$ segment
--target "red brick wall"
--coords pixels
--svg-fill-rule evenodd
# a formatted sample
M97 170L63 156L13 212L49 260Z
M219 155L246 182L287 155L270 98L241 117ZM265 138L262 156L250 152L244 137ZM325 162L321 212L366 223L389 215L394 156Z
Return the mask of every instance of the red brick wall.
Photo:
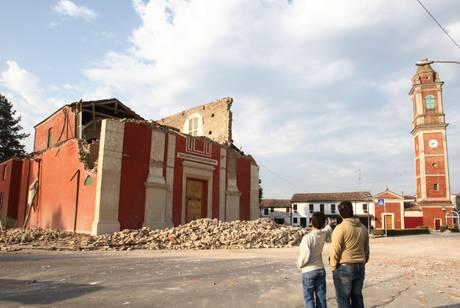
M29 181L29 185L39 176L40 187L38 193L38 201L35 209L31 211L28 226L73 231L76 212L76 231L90 233L94 214L94 210L97 178L95 174L91 175L87 173L83 165L80 161L79 149L77 140L73 139L57 147L52 148L38 156L40 162L34 162L31 167L31 175ZM76 211L77 175L78 169L80 173L78 203L78 211ZM87 176L92 176L92 184L85 185L85 180Z
M142 227L144 221L145 203L145 185L149 172L150 154L152 130L151 128L141 124L128 122L125 124L120 185L119 208L119 215L120 229L137 229Z
M219 211L220 187L220 152L221 150L219 146L213 145L212 158L216 160L217 160L218 164L215 168L213 172L213 185L212 206L212 218L215 218L220 219L219 215ZM224 197L226 196L221 196Z
M442 210L442 207L430 208L425 208L425 207L421 210L423 210L423 225L431 229L434 229L435 227L434 219L436 218L441 219L441 226L446 225L445 218L445 214L446 212ZM448 219L448 223L449 227L452 227L453 225L452 219Z
M21 160L11 159L0 164L0 191L2 194L2 204L1 213L2 217L7 217L17 219L18 210L18 206L20 186L21 174L22 162Z
M425 172L427 175L432 174L444 174L445 172L445 167L444 156L426 156L425 159Z
M404 218L405 224L405 228L408 229L415 228L421 226L423 226L423 217L406 217Z
M423 99L422 103L423 109L423 113L426 114L426 97L429 95L431 95L435 97L435 103L436 103L434 112L439 112L439 103L436 89L431 89L433 90L424 90L423 93L422 99ZM431 82L432 82L432 80L428 81Z
M31 168L32 162L33 164L32 160L27 159L23 161L23 162L21 170L20 191L19 190L18 205L18 210L17 227L22 227L25 217L26 213L27 201L27 195L29 183L29 173Z
M186 142L186 138L180 135L176 135L176 147L175 156L173 188L173 225L177 226L181 224L182 197L182 187L183 169L182 160L177 157L177 152L185 152Z
M242 157L237 159L237 185L239 190L241 194L240 199L240 220L250 220L250 188L251 172L250 174L251 168L251 160L244 157Z
M76 117L75 114L69 106L65 106L54 114L44 122L38 125L35 129L34 151L39 151L43 150L47 148L48 140L48 132L51 127L51 145L53 145L59 141L64 141L76 137L75 134Z
M426 183L427 197L430 198L447 198L446 193L446 177L444 176L427 176L426 179ZM434 191L434 184L438 184L438 191Z
M425 133L423 134L424 146L425 154L444 154L444 139L442 134L440 133ZM428 144L431 139L432 141L432 139L436 140L438 142L438 146L435 148L430 148Z
M383 206L376 205L375 208L375 224L377 229L381 229L383 228L382 213L387 212L385 213L390 213L394 214L394 228L397 229L401 229L401 203L397 202L390 202L384 201L386 202L385 207Z

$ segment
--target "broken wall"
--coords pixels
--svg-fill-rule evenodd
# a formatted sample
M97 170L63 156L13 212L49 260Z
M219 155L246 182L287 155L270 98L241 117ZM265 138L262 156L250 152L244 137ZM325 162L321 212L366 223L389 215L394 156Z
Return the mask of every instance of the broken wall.
M174 115L162 119L158 121L160 124L175 128L184 133L188 133L187 129L184 129L184 126L187 127L187 121L192 115L199 114L201 117L201 123L202 127L200 135L205 136L219 143L233 143L232 134L232 117L231 106L233 102L233 98L223 98L213 102L186 110Z
M29 167L29 173L26 188L22 190L22 194L20 207L21 215L25 220L29 209L27 202L28 187L38 179L38 188L35 202L31 208L27 223L27 227L35 227L55 229L85 233L90 233L94 214L94 208L96 193L96 185L97 179L96 170L88 170L85 166L85 158L80 155L81 148L80 141L76 139L71 139L34 156Z

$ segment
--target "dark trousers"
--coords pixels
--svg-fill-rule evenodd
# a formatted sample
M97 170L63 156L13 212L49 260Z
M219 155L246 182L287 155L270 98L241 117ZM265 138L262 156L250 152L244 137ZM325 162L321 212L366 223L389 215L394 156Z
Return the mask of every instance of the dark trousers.
M336 292L336 300L339 308L364 308L364 304L362 292L363 285L365 277L365 264L350 264L342 265L344 264L339 265L335 271L333 271L333 279Z

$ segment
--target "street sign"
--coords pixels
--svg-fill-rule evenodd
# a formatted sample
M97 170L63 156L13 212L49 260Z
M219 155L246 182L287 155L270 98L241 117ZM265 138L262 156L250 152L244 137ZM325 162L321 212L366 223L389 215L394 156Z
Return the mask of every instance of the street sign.
M385 200L383 199L378 199L378 200L377 204L383 206L385 205Z

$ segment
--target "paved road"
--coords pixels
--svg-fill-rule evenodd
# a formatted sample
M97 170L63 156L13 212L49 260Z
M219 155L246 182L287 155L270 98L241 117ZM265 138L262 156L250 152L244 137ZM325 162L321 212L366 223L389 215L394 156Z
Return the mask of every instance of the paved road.
M298 248L285 249L235 250L169 252L141 251L119 252L33 252L0 253L0 307L6 307L224 307L302 307L302 293L299 274L294 266ZM400 238L376 239L371 241L371 261L366 269L365 300L368 307L415 307L419 306L460 307L460 248L460 236L425 235ZM328 293L328 305L335 307L335 297L329 268L327 273ZM325 247L325 258L329 247Z

